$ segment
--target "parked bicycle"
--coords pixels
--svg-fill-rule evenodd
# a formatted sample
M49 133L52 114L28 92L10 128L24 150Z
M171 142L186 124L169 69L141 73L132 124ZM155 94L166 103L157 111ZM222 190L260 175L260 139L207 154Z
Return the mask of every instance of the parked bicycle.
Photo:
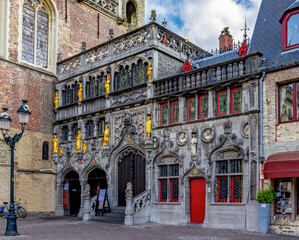
M15 209L16 215L22 218L26 218L27 214L27 212L24 207L20 206L20 204L16 203L15 204ZM9 213L9 207L8 202L3 202L4 205L0 205L0 216L1 218L5 218L8 217Z

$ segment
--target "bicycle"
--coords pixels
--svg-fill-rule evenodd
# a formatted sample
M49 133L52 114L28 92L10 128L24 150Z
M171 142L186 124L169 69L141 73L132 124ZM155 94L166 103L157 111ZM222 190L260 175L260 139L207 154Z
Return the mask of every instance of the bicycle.
M26 218L27 214L27 212L24 207L20 206L20 204L16 203L15 204L15 211L17 215L21 218ZM9 214L9 211L8 202L3 202L4 205L1 205L0 208L0 217L3 218L7 218Z

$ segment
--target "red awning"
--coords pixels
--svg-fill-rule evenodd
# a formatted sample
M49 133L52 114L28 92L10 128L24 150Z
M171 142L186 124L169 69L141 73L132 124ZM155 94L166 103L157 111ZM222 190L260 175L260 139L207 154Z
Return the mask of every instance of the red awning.
M287 152L277 153L272 155L268 157L264 167L264 178L274 178L295 177L299 177L299 151L295 151L297 152Z

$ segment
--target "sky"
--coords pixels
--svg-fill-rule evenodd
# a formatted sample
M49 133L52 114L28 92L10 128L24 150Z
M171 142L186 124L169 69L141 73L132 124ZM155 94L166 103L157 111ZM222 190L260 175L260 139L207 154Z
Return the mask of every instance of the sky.
M149 19L151 15L151 10L156 10L157 19L156 22L162 25L162 22L165 18L167 22L167 28L172 31L187 39L191 42L206 50L210 50L219 48L218 38L221 32L224 27L229 27L230 32L236 42L243 39L243 33L240 29L244 28L245 18L249 29L248 34L250 38L253 32L253 31L261 0L145 0L146 23L149 23Z

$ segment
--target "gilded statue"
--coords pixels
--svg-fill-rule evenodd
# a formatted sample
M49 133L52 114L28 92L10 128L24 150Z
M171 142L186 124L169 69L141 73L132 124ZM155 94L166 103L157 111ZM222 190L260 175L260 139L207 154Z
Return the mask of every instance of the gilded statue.
M61 146L59 146L59 152L58 153L61 158L63 151L63 150Z
M110 134L109 129L107 124L105 127L104 136L104 138L102 148L103 149L105 145L109 145L109 138Z
M87 149L87 146L85 142L83 142L83 146L82 149L83 153L85 153Z
M58 151L58 140L56 134L53 139L53 153L57 153Z
M148 116L148 119L146 123L146 127L147 139L150 139L152 130L151 125L152 125L151 118L152 117Z
M78 101L82 101L82 97L83 87L82 83L79 84L78 95Z
M56 91L56 95L54 99L54 103L56 110L58 108L59 102L59 95L58 91Z
M106 93L110 93L110 73L107 73L107 79L105 85Z
M79 130L77 136L76 135L76 140L75 153L76 151L81 149L81 130Z
M147 70L148 81L151 82L152 80L152 61L150 61L149 66Z

